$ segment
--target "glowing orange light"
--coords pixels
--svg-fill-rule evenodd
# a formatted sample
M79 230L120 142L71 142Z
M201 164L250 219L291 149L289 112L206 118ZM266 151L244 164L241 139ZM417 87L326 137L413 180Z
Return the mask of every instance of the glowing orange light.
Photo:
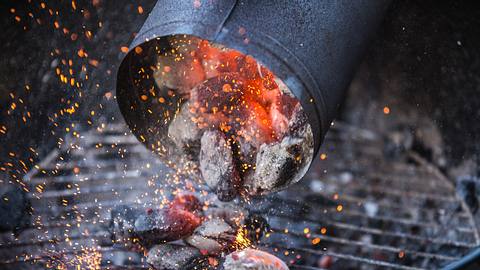
M386 106L383 108L383 113L387 115L390 113L390 108Z
M78 54L78 56L83 58L84 56L85 58L86 54L84 50L82 49L80 49L77 54Z
M142 48L137 46L136 48L135 46L135 53L140 54L142 53L143 49Z

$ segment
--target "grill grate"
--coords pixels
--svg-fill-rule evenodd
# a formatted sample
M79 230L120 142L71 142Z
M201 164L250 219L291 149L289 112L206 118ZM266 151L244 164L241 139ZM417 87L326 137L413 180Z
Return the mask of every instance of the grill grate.
M480 243L478 231L471 214L462 201L457 198L453 185L435 168L414 152L388 159L383 152L383 138L372 132L337 123L333 128L323 146L321 155L303 181L287 190L263 199L257 199L247 206L252 211L267 216L273 231L261 242L261 248L271 251L291 265L291 269L320 269L319 258L330 257L333 262L330 269L374 269L378 268L405 269L418 269L435 268L457 259ZM38 167L26 176L34 211L33 225L16 236L10 233L0 233L0 268L5 269L23 269L51 267L61 262L80 263L86 267L93 262L105 269L148 269L142 256L113 245L107 228L110 208L120 203L159 205L159 195L152 192L151 179L171 173L121 125L112 125L104 129L88 131L79 139L67 139L64 149L53 151Z

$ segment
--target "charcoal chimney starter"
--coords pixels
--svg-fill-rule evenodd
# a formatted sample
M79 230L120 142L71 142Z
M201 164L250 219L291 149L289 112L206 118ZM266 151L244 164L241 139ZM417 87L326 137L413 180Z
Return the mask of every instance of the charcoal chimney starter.
M368 40L380 22L389 1L291 1L287 0L271 1L244 1L226 0L218 1L162 0L157 2L140 31L135 37L128 52L120 65L117 76L117 98L122 114L133 133L149 148L162 155L168 155L164 145L159 143L167 131L169 119L181 108L182 94L170 95L171 99L166 103L154 82L155 67L158 54L169 53L168 37L191 37L210 42L216 46L222 46L252 57L276 76L298 100L306 115L313 134L312 152L315 156L341 102Z

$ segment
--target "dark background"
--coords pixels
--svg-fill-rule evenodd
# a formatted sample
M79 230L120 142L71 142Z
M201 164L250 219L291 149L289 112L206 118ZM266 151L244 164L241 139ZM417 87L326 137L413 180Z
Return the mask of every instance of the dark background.
M18 0L0 2L1 39L0 62L0 175L3 182L21 177L32 165L61 143L67 133L72 134L72 123L94 127L107 122L122 121L114 97L115 73L123 53L120 48L128 45L154 5L154 1L102 0L76 1L75 8L70 1L45 1L45 8L37 1ZM341 118L364 127L389 127L389 118L396 115L411 119L405 121L415 129L426 122L421 119L426 119L440 131L445 159L441 166L448 168L471 162L470 173L477 171L477 154L480 149L479 137L480 131L480 5L472 1L393 1L383 24L368 51L351 88L345 108L358 108L344 111ZM383 105L392 109L388 117L382 114ZM68 76L68 84L61 82L58 73ZM74 86L69 85L74 77ZM86 54L78 53L81 48Z

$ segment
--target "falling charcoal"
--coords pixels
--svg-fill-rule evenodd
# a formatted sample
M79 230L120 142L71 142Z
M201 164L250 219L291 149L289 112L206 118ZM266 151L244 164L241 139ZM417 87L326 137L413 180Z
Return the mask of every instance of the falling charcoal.
M186 239L187 243L199 249L202 253L211 254L217 254L224 250L228 248L231 243L235 240L235 232L233 228L227 223L223 220L218 218L214 218L204 222L202 225L197 228L193 234Z
M134 221L144 212L140 209L134 208L124 205L119 205L111 210L111 217L109 227L109 229L112 234L112 240L116 243L121 244L133 248L132 242L133 240L132 235L134 228Z
M176 208L152 210L139 216L135 221L134 230L134 235L139 238L140 243L144 246L148 247L153 245L181 239L190 235L200 223L200 218L188 211Z
M12 231L16 232L27 226L30 222L30 203L24 190L20 188L10 184L4 184L0 189L0 231Z
M191 265L195 260L201 256L200 252L196 248L174 244L163 244L154 246L148 251L147 263L157 270L182 270L187 269L187 266Z
M190 103L186 101L182 106L171 122L168 128L168 136L183 152L194 156L198 155L199 141L201 137L201 130L198 126L193 120L194 115L190 112Z
M237 194L237 189L239 188L241 180L233 159L233 155L231 147L227 143L224 134L219 131L205 131L201 140L201 147L199 159L200 165L200 170L204 179L208 186L214 190L220 200L225 201L229 201L235 198Z
M307 138L301 138L285 137L280 143L270 144L263 144L258 151L256 159L256 169L244 178L244 185L250 194L262 194L268 192L276 191L284 188L293 183L297 182L304 174L304 170L308 169L308 165L311 161L310 147L312 142Z
M262 251L248 248L244 250L234 252L228 255L225 260L224 268L230 270L289 270L288 266L281 260L275 256L269 253Z

